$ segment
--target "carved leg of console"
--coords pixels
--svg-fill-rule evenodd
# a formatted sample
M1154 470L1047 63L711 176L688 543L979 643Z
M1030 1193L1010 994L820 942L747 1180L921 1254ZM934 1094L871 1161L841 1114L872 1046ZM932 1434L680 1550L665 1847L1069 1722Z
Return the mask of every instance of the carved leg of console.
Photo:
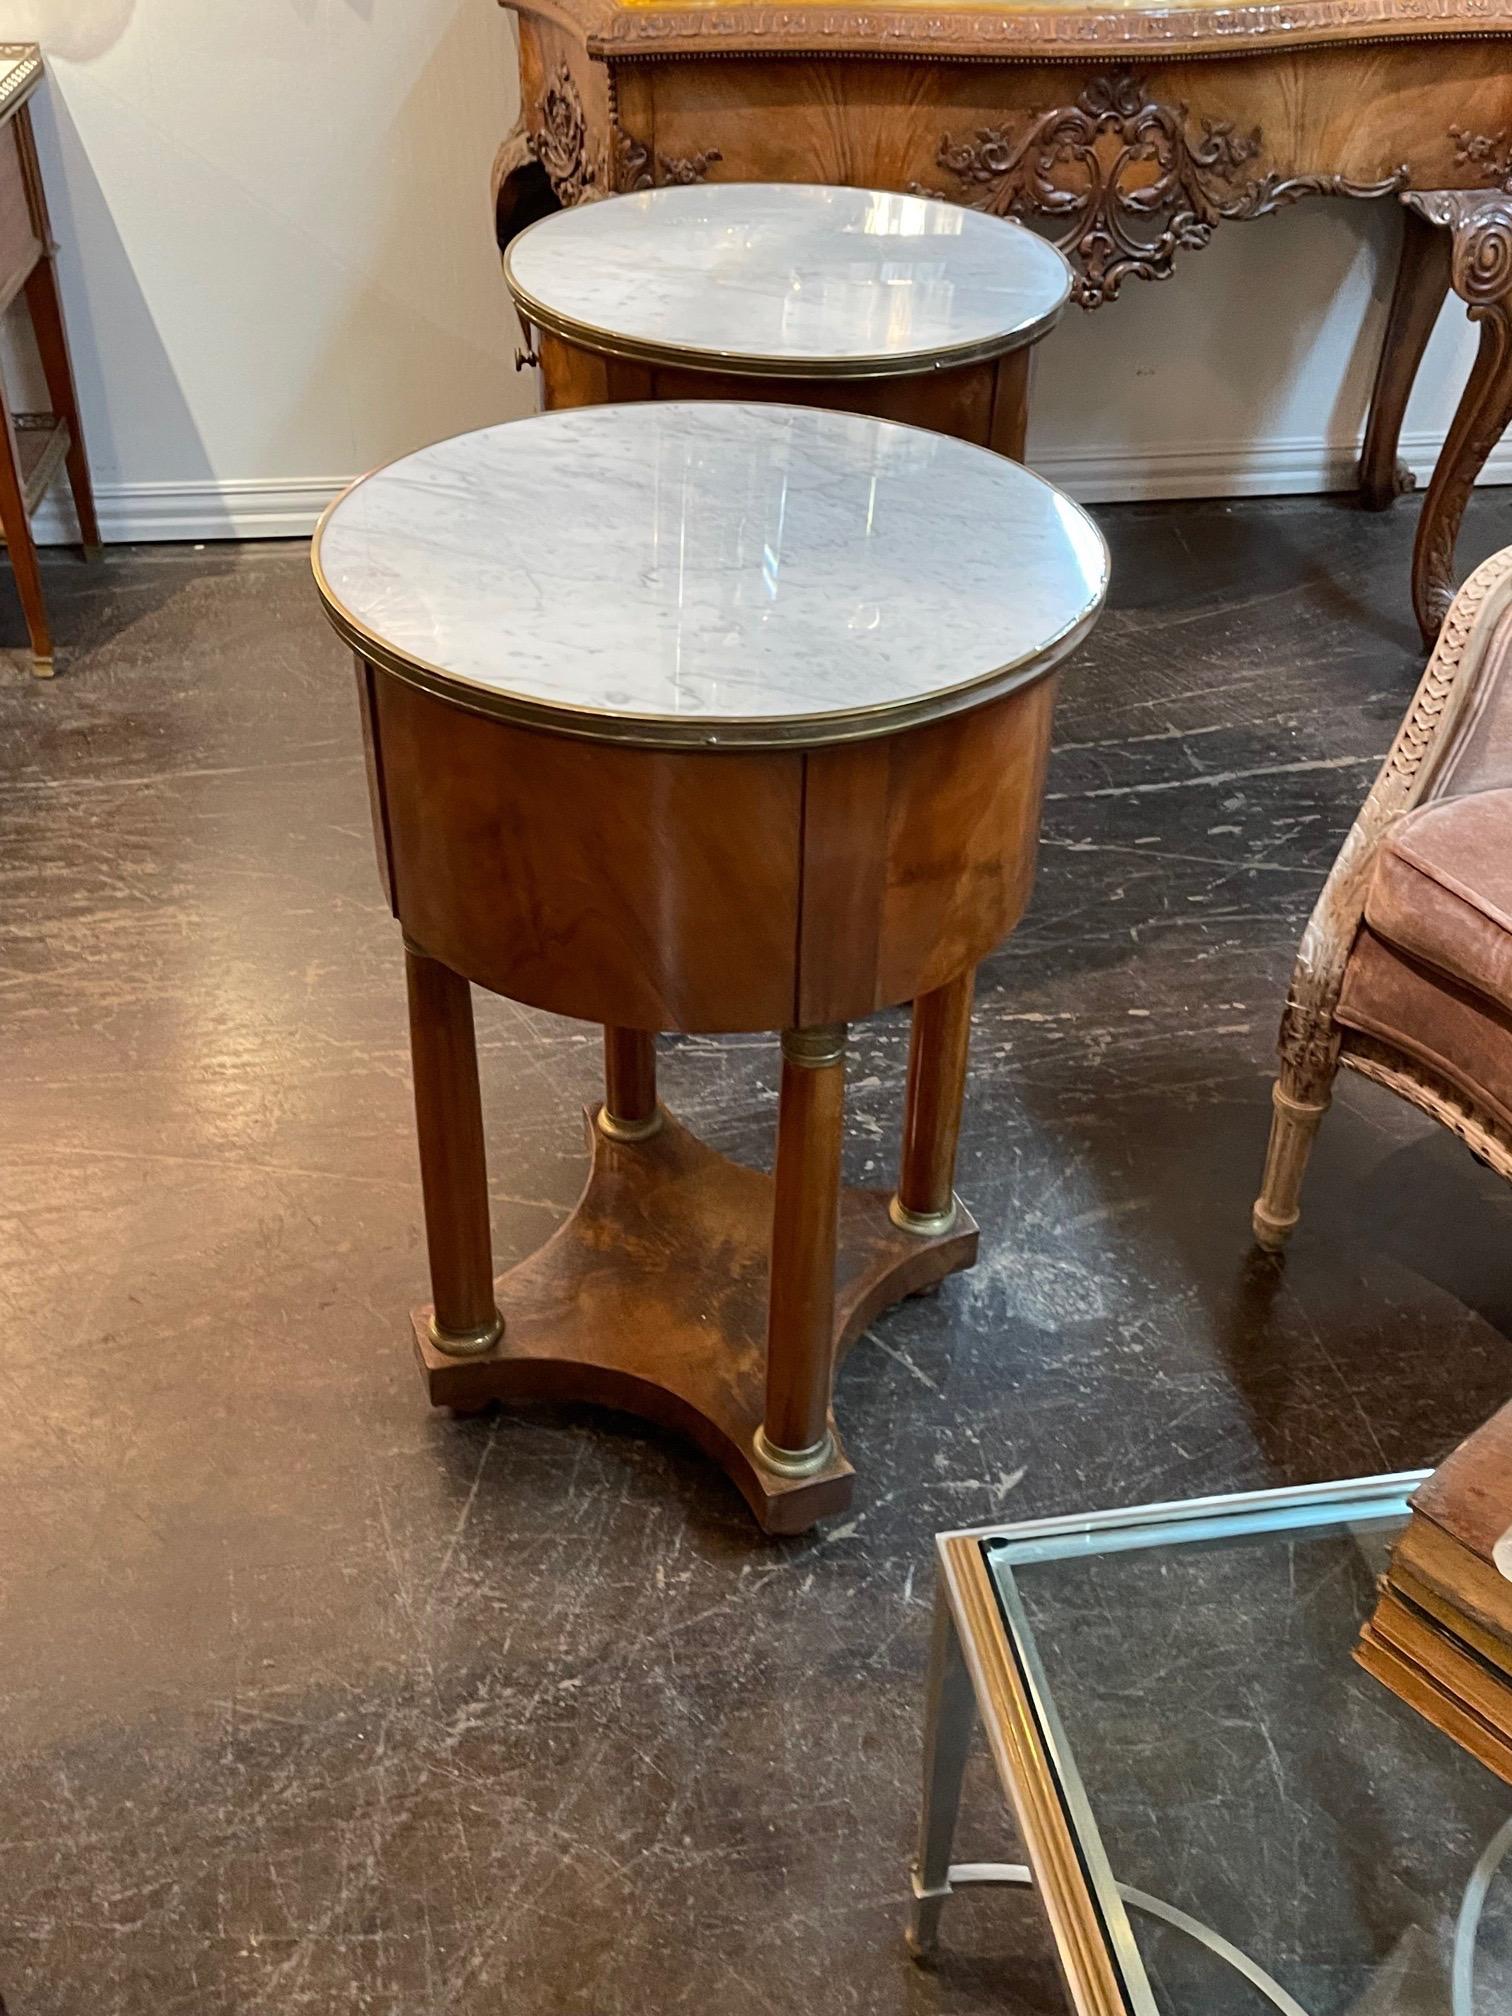
M650 1032L612 1027L605 1029L605 1100L598 1114L598 1127L609 1137L624 1141L642 1140L656 1131L662 1122L657 1099L655 1037Z
M1359 471L1361 498L1367 509L1382 510L1415 485L1414 474L1398 461L1399 440L1406 406L1425 348L1451 286L1450 241L1445 233L1413 207L1402 208L1404 229L1397 274L1374 384Z
M901 1229L933 1235L950 1227L958 1209L954 1191L954 1177L966 1077L975 973L969 970L945 986L921 997L914 1004L898 1188L890 1211Z
M1454 592L1454 554L1457 535L1474 482L1512 418L1512 193L1456 191L1408 194L1403 201L1431 223L1450 233L1452 286L1480 328L1480 347L1469 381L1429 485L1418 530L1413 561L1413 603L1426 644L1433 644Z
M425 1219L435 1309L428 1316L429 1342L449 1358L485 1353L498 1342L503 1326L494 1298L490 1216L474 1029L469 982L455 972L406 943L406 961L414 1087Z
M834 1367L836 1270L844 1091L845 1027L836 1025L788 1031L784 1035L769 1286L766 1403L763 1425L756 1437L757 1460L780 1475L801 1476L820 1471L831 1461L833 1446L828 1424Z

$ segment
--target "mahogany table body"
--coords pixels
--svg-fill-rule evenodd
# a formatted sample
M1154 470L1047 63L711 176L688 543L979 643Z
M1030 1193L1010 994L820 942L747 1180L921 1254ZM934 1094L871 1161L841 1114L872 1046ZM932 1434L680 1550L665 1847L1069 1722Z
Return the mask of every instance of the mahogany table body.
M728 1471L767 1530L798 1531L850 1502L852 1471L833 1424L830 1387L842 1354L884 1307L974 1261L978 1235L953 1186L973 969L1015 924L1030 889L1055 678L942 724L852 746L737 753L607 748L481 718L365 662L358 677L380 791L374 813L389 890L408 943L428 1221L441 1296L453 1272L470 1286L443 1314L452 1332L490 1332L495 1306L506 1314L505 1333L486 1355L460 1358L436 1347L430 1306L416 1313L416 1338L433 1403L466 1409L497 1399L586 1399L649 1417L688 1435ZM592 1167L576 1213L541 1252L492 1282L468 980L547 1011L610 1024L605 1106L587 1115ZM651 1043L653 1031L785 1030L776 1178L738 1166L699 1143L657 1105ZM846 1022L922 994L950 1033L930 1048L910 1090L899 1198L917 1225L895 1222L889 1190L838 1190ZM763 1424L776 1448L809 1452L829 1439L825 1462L788 1477L755 1454ZM774 1239L772 1332L789 1347L768 1408L768 1261Z
M924 191L1014 217L1048 219L1078 273L1077 299L1089 310L1114 300L1129 278L1164 280L1223 223L1257 218L1313 195L1403 201L1405 232L1359 471L1363 500L1380 509L1411 483L1396 457L1406 401L1432 325L1452 288L1481 328L1481 350L1425 498L1413 564L1413 599L1426 639L1436 634L1454 587L1454 545L1470 488L1512 415L1512 11L1503 0L1263 0L1240 8L1199 4L837 5L834 0L795 0L781 7L728 0L504 0L519 13L523 122L501 151L495 182L500 242L544 208L672 182L790 180Z
M1057 663L1094 621L1106 584L1106 549L1082 513L1014 464L936 436L808 410L701 405L598 408L517 422L412 458L432 494L395 464L333 506L316 544L327 612L356 652L381 874L407 949L416 1104L434 1303L415 1313L416 1342L433 1403L469 1410L502 1398L585 1399L632 1411L688 1434L725 1468L768 1531L797 1532L849 1502L853 1478L830 1404L838 1358L885 1305L971 1263L978 1236L953 1187L974 967L1018 920L1032 875ZM607 1025L605 1101L587 1114L592 1167L578 1209L541 1251L494 1280L470 983L536 1008ZM783 1031L776 1166L768 1178L697 1143L657 1102L654 1031ZM917 1000L897 1189L841 1188L845 1024L877 1009ZM554 475L564 523L602 523L600 539L557 554L554 527L527 515ZM931 496L981 525L982 569L958 561L959 524L934 526ZM964 684L926 683L954 611ZM411 507L448 515L445 528L410 538ZM622 486L640 512L611 527L604 505ZM553 567L585 584L576 604L551 592ZM879 665L891 682L885 703L866 687ZM1021 558L1023 588L1008 584L1008 554Z

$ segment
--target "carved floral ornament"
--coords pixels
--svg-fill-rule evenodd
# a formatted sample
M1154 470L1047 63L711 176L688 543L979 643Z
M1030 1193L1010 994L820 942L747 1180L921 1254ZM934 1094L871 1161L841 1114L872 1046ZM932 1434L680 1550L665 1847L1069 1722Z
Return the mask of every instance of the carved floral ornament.
M609 134L595 160L581 95L569 69L564 64L553 73L541 97L540 124L529 136L530 150L545 170L557 198L567 207L609 194L643 190L666 184L691 184L704 180L710 166L723 159L717 147L687 157L658 155L653 158L647 148L622 129L612 111Z
M584 199L595 183L595 167L590 158L586 121L581 96L568 68L561 65L548 82L540 100L540 124L530 136L532 150L543 167L559 200L568 206Z
M1195 132L1185 103L1158 102L1133 72L1119 68L1092 76L1074 103L963 136L944 135L936 158L958 187L918 192L949 197L975 191L970 207L1005 216L1065 220L1057 241L1079 270L1074 295L1086 309L1113 300L1129 275L1152 280L1169 278L1178 252L1207 246L1218 222L1259 217L1311 195L1385 196L1403 187L1406 167L1377 184L1359 184L1337 175L1283 177L1245 173L1262 151L1259 128L1243 135L1228 121L1201 120Z

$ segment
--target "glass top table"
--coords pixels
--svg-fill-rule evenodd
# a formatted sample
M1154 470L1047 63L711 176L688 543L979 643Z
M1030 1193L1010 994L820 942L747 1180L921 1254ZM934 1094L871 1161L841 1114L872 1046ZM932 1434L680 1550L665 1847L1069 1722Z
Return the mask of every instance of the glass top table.
M919 1859L915 1866L909 1942L922 1958L935 1947L943 1902L958 1889L988 1882L1032 1886L1050 1922L1070 2006L1080 2016L1485 2016L1512 2009L1512 1791L1355 1665L1351 1653L1418 1474L942 1535ZM1024 1843L1025 1864L952 1862L953 1820L977 1710Z

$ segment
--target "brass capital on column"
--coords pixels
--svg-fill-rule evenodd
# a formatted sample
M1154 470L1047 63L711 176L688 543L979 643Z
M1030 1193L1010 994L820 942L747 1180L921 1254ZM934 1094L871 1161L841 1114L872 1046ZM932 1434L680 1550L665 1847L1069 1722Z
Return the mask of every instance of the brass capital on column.
M780 1038L783 1061L800 1068L817 1069L834 1066L844 1060L847 1041L847 1024L840 1023L785 1030Z

